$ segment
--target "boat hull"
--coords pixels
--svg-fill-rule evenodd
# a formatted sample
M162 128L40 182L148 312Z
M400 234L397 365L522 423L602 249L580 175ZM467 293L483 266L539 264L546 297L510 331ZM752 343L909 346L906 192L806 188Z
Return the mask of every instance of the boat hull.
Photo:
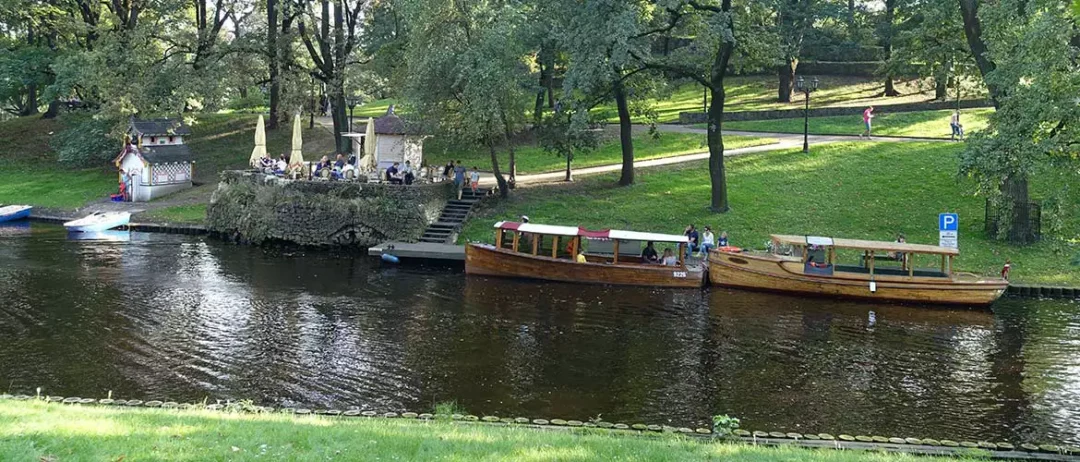
M9 209L7 206L0 210L0 223L5 222L20 220L27 218L30 216L32 209L29 205L24 207ZM10 210L3 210L8 209Z
M130 214L125 212L123 213L117 213L94 219L94 216L87 217L65 223L64 226L69 232L97 232L104 231L129 224L130 220Z
M600 263L578 263L573 261L520 253L483 244L468 244L466 248L465 270L467 274L502 277L523 278L565 282L655 287L700 288L705 283L704 271L699 270L671 267L639 265L620 265Z
M803 264L769 255L733 254L714 250L710 254L709 281L714 285L739 288L891 302L904 302L976 306L990 305L1003 294L1009 284L1003 280L977 280L965 281L947 278L914 277L874 275L875 291L870 291L870 275L854 273L834 273L834 277L803 274L798 270Z

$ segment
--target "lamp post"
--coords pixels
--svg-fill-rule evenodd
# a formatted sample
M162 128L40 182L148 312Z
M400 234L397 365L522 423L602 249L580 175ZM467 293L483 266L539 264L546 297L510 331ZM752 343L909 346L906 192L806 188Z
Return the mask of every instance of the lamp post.
M356 96L348 96L347 101L349 108L349 115L348 132L353 132L353 124L354 108L361 103L360 97Z
M796 83L796 89L804 94L805 107L804 110L804 138L803 153L809 153L808 140L808 117L810 94L818 89L819 81L815 76L811 81L807 82L802 76L798 76Z

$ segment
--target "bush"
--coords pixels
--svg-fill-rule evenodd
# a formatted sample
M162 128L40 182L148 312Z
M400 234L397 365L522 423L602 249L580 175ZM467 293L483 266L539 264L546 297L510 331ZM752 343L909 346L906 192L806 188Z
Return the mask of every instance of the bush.
M113 125L113 121L96 119L89 114L71 113L61 115L61 124L63 128L54 135L50 143L60 162L74 166L99 166L114 159L119 152L121 141L110 136Z

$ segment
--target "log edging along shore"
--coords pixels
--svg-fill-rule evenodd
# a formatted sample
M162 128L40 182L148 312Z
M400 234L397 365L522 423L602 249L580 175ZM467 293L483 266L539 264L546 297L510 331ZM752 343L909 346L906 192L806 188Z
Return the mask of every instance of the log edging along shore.
M1005 293L1011 296L1030 298L1049 298L1072 299L1080 298L1080 287L1046 286L1010 283ZM149 223L131 223L120 229L143 232L192 235L207 235L211 232L204 226L191 224ZM76 218L68 217L32 214L30 220L48 223L61 224Z
M441 415L429 413L401 412L380 412L355 408L345 410L290 407L277 409L252 405L246 402L227 401L210 404L197 404L158 400L95 399L91 398L0 394L0 400L29 401L33 400L59 405L85 405L158 408L180 410L203 410L229 412L262 413L275 412L300 416L311 415L344 418L371 418L423 420L441 419L460 424L511 426L553 431L586 429L626 435L679 435L704 440L718 440L770 446L796 446L805 448L883 451L924 455L951 456L976 456L996 459L1080 462L1080 447L1045 444L1037 445L1028 443L1017 445L1004 442L939 440L930 438L906 438L839 434L750 431L739 429L727 436L721 437L708 428L673 427L666 425L627 424L602 421L589 421L516 417L482 416L461 414Z
M209 233L206 227L201 225L189 224L151 223L143 223L133 222L117 229L133 231L172 234L197 235L205 235ZM42 215L32 214L29 219L33 221L56 224L61 224L76 219L76 217L66 217L50 215Z

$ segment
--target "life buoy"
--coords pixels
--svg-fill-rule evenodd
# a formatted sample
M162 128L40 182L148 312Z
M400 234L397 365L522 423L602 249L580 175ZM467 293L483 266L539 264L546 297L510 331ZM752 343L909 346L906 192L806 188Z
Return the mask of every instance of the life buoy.
M722 246L724 247L719 247L718 250L722 252L737 253L742 252L742 249L738 247L732 246Z

